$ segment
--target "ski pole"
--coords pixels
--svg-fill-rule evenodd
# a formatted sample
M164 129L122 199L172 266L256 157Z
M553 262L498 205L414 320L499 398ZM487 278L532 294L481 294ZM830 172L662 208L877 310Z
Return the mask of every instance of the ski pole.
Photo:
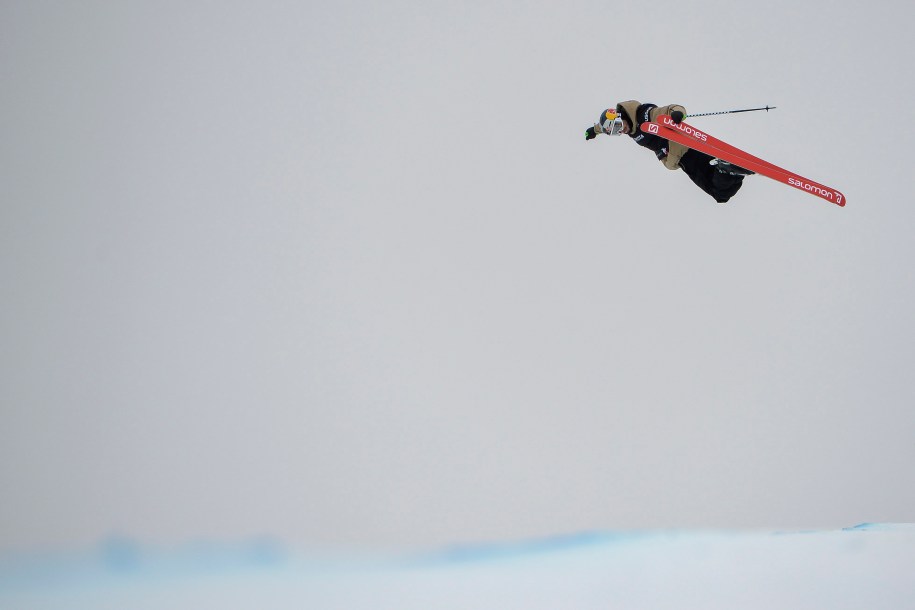
M756 111L764 110L768 112L769 110L777 108L775 107L771 107L767 106L758 108L743 109L723 111L716 112L696 113L691 113L685 116L690 117L707 116L733 113L738 113Z

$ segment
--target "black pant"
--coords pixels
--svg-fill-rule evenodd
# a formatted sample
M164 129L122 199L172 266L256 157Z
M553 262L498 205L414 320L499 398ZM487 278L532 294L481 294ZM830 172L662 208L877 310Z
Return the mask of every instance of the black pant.
M726 203L741 188L744 176L727 174L718 171L715 166L709 164L713 157L690 148L682 157L679 164L681 168L695 184L712 197L719 203Z

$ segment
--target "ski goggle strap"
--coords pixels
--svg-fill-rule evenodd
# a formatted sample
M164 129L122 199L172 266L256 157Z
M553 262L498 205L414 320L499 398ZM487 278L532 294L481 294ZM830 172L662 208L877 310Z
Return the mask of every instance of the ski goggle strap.
M623 128L623 119L615 109L607 109L604 114L601 120L601 131L606 134L611 135L621 135Z

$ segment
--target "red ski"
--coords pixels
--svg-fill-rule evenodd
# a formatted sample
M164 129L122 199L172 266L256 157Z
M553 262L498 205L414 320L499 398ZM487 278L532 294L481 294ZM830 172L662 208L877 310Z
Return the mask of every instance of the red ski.
M846 198L840 191L823 185L761 159L716 138L685 123L676 124L668 115L661 115L656 123L646 122L641 125L642 132L653 134L721 159L819 197L841 206L845 206Z

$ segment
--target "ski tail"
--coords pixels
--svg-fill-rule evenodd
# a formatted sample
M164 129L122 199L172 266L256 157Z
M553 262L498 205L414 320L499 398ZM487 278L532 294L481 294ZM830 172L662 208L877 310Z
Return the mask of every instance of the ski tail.
M824 199L841 207L845 205L847 199L840 191L813 181L750 154L685 123L675 123L669 115L661 115L656 122L646 122L641 125L641 130L684 145L688 147L721 159Z

